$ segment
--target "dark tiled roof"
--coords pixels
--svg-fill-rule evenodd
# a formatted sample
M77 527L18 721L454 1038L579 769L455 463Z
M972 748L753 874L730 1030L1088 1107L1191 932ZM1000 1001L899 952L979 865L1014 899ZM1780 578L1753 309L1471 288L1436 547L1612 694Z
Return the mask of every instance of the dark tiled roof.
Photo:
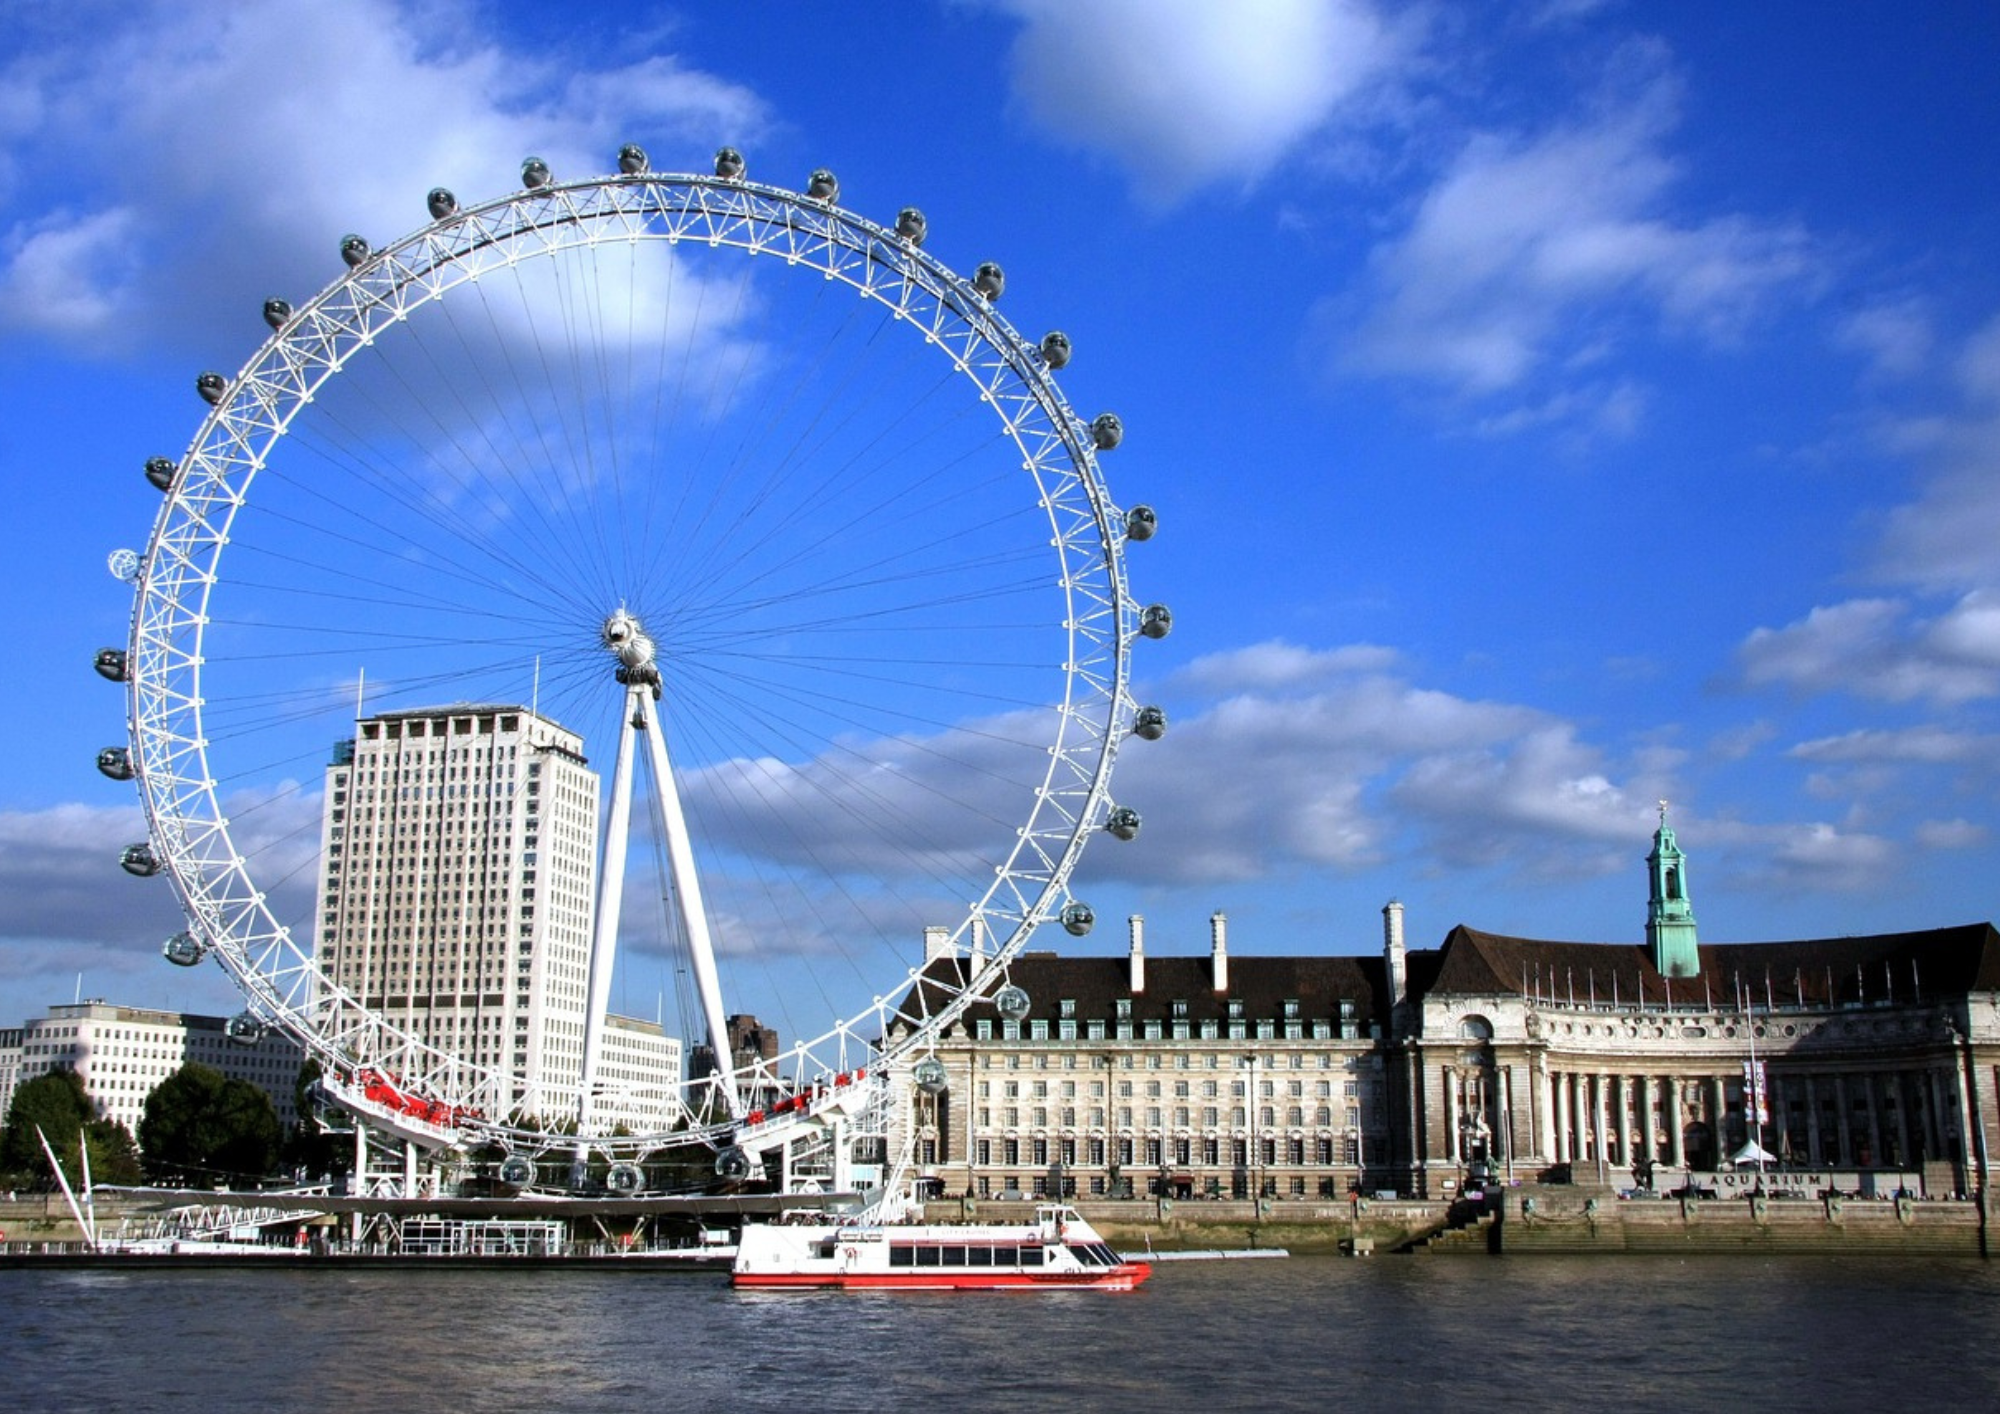
M1434 977L1419 986L1413 955L1412 990L1440 996L1521 993L1567 998L1662 1002L1672 990L1683 1003L1701 992L1722 1003L1746 987L1754 1000L1765 997L1823 1005L2000 990L2000 935L1989 923L1910 932L1785 942L1701 945L1701 976L1669 982L1654 968L1645 945L1546 941L1486 933L1460 925L1447 936Z
M1383 961L1378 957L1330 956L1270 957L1230 955L1227 965L1228 991L1216 993L1210 956L1148 956L1145 961L1145 990L1135 995L1128 990L1129 960L1125 957L1065 957L1043 951L1019 954L1007 967L1008 980L1028 993L1032 1007L1030 1019L1059 1019L1061 1001L1073 1001L1076 1020L1114 1019L1117 1000L1131 998L1133 1020L1173 1019L1172 1003L1185 1002L1187 1020L1228 1019L1228 1002L1241 1001L1245 1020L1282 1019L1286 1001L1297 1001L1300 1019L1339 1019L1341 999L1353 1001L1356 1017L1363 1022L1389 1019ZM927 984L934 980L955 991L965 971L962 959L943 959L933 962L903 1003L905 1014L916 1015L924 992L941 999L945 991Z

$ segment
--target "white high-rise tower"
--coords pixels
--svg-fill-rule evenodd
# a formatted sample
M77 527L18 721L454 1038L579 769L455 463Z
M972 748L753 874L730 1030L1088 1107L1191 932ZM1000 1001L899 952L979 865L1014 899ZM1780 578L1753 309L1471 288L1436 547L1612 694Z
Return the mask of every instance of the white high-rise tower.
M517 705L460 705L380 714L357 722L355 739L339 743L327 772L316 936L321 975L408 1035L484 1070L512 1074L511 1093L488 1097L496 1112L555 1116L573 1109L582 1069L597 853L598 785L575 734Z

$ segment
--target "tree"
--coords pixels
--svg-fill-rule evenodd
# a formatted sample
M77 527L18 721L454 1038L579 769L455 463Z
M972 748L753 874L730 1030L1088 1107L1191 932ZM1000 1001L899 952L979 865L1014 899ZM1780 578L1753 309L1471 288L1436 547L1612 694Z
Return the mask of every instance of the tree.
M80 1181L81 1165L78 1136L96 1117L81 1079L72 1071L58 1070L27 1080L17 1088L7 1111L4 1129L0 1129L0 1171L28 1183L47 1184L54 1180L37 1130L46 1137L72 1183Z
M157 1181L184 1185L259 1179L271 1171L278 1156L282 1130L271 1101L263 1091L245 1080L227 1078L211 1067L191 1062L176 1070L149 1095L139 1129L139 1141L146 1173Z
M46 1185L54 1181L40 1137L45 1134L69 1183L80 1187L84 1170L77 1136L83 1135L88 1145L92 1183L124 1184L138 1182L140 1174L136 1147L128 1130L113 1120L98 1118L80 1078L73 1071L61 1070L33 1078L18 1088L0 1131L0 1173L15 1183Z

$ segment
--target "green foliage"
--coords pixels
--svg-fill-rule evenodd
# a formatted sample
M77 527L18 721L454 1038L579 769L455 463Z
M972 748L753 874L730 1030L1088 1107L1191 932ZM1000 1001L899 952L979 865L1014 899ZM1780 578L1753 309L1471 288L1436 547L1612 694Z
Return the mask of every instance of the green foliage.
M0 1132L0 1173L10 1185L45 1187L55 1184L37 1129L45 1135L72 1187L82 1186L84 1170L78 1135L84 1135L88 1147L92 1183L135 1184L141 1176L136 1147L130 1133L118 1122L98 1118L82 1083L74 1072L63 1070L32 1078L17 1089Z
M80 1180L79 1134L96 1117L82 1082L74 1072L62 1070L38 1076L19 1085L9 1106L4 1127L0 1129L0 1171L13 1181L42 1186L54 1181L37 1129L43 1133L73 1183Z
M146 1174L156 1182L206 1186L219 1182L239 1183L259 1179L271 1172L280 1153L281 1127L268 1095L248 1081L227 1078L211 1067L190 1062L173 1073L148 1096L138 1135Z

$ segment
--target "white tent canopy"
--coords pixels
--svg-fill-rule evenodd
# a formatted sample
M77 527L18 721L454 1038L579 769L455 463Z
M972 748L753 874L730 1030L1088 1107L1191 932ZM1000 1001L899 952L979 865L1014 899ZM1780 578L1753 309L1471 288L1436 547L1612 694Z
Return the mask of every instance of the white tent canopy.
M1756 1141L1751 1140L1730 1157L1735 1165L1777 1163L1777 1157L1763 1148Z

